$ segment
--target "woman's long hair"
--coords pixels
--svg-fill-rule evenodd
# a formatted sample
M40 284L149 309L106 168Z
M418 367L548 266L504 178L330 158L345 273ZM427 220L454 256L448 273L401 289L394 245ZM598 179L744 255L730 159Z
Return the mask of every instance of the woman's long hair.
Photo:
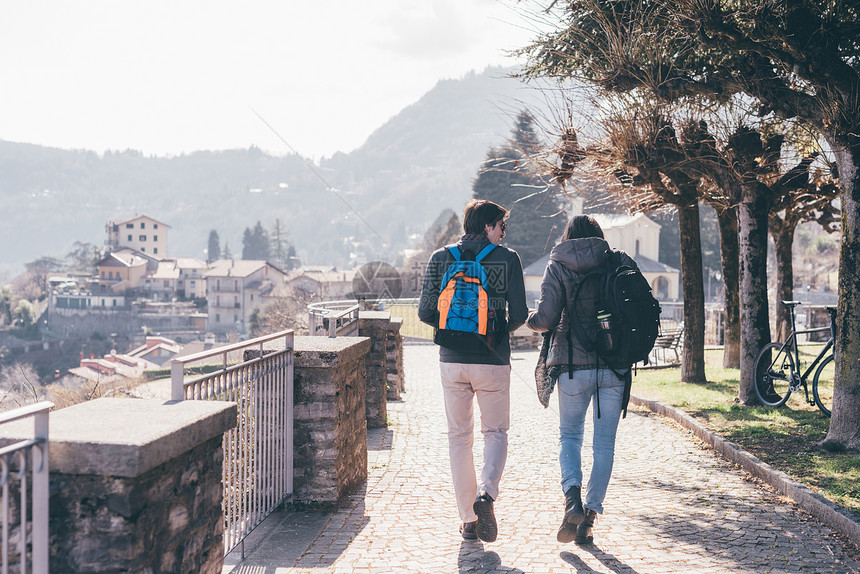
M563 240L594 237L604 238L604 234L598 222L592 217L588 215L576 215L570 219L564 230Z

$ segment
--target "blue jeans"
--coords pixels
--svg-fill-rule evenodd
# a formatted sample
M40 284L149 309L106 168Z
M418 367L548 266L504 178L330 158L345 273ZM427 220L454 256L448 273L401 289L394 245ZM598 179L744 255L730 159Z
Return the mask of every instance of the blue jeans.
M584 499L584 506L599 513L603 512L603 502L613 467L616 432L622 408L624 384L611 370L574 370L571 378L567 372L563 372L558 379L560 423L560 462L563 492L574 486L582 486L582 473L581 452L583 443L585 416L599 385L600 419L597 415L597 407L593 408L593 464Z

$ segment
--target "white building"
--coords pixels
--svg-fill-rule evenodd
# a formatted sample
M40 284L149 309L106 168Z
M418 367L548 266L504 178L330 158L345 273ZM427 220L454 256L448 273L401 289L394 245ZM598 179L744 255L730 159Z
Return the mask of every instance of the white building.
M146 216L137 216L123 221L111 221L106 224L107 239L106 244L111 251L126 247L164 259L168 253L168 246L167 233L170 226Z

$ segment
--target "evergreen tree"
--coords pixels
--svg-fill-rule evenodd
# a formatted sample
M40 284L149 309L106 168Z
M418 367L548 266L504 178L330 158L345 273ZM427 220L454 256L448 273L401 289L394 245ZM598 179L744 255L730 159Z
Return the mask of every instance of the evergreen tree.
M542 176L527 158L538 150L541 144L534 128L534 118L527 112L521 112L517 119L511 141L504 146L491 148L473 184L473 198L492 200L510 211L504 244L518 252L525 267L549 253L561 233L566 222L555 201L555 188Z
M220 240L217 231L213 229L210 232L208 242L207 258L207 262L215 261L221 258Z
M233 256L229 248L229 246L227 242L225 242L224 248L222 254L221 254L223 259L228 259L228 260L233 258Z
M270 257L270 247L268 234L259 220L253 230L246 228L243 235L243 242L242 259L249 260L268 260Z
M289 240L289 236L282 221L277 217L270 232L270 248L271 262L278 267L283 270L289 269L288 259L289 257L289 250L292 245Z

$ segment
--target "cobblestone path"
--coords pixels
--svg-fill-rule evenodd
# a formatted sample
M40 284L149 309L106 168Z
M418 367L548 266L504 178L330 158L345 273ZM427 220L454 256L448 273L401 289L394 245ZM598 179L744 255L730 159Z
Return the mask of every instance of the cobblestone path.
M365 488L351 496L348 506L332 514L327 525L296 563L258 572L413 573L640 573L709 573L860 572L857 551L764 485L758 484L702 446L692 435L650 413L631 410L619 426L615 468L602 515L597 520L593 547L559 544L555 538L564 498L559 485L556 399L544 410L535 397L533 375L537 352L517 352L512 363L512 422L508 460L496 509L500 535L495 543L462 540L450 481L445 420L435 346L406 346L405 351L406 394L403 402L389 403L390 429L370 432L369 477ZM590 467L590 452L584 452L586 478ZM481 440L478 432L475 455L480 453Z

